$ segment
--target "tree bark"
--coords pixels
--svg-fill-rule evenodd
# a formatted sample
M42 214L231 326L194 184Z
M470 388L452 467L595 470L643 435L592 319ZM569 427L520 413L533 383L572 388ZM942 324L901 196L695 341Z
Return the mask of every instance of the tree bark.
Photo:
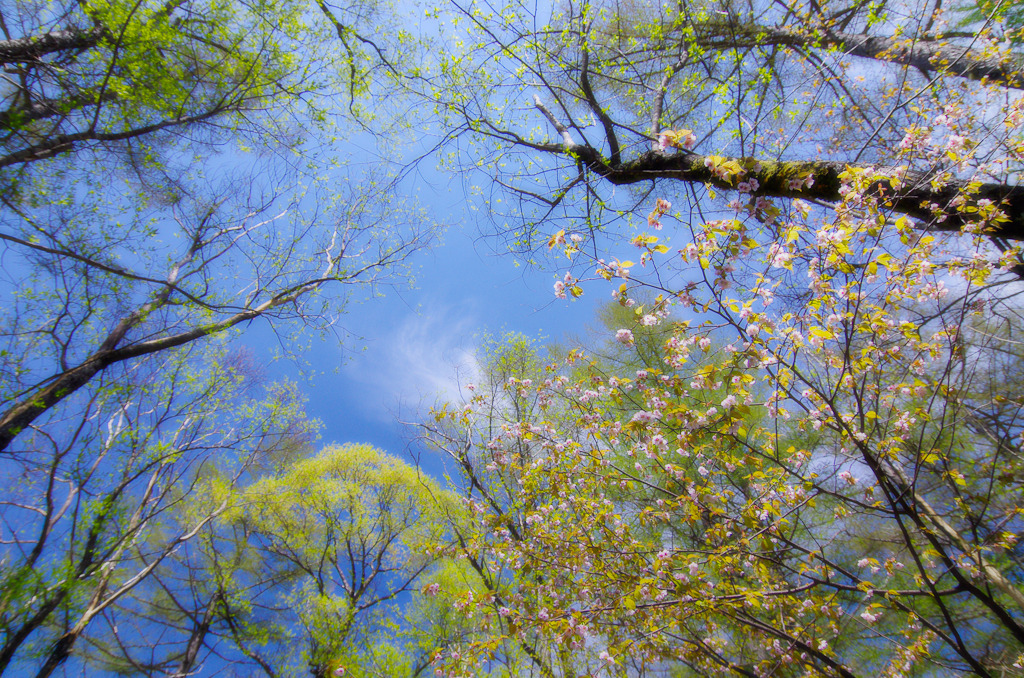
M908 37L874 36L829 31L824 29L799 30L788 27L772 27L749 23L734 23L716 21L692 25L698 44L715 49L748 48L770 45L786 45L802 51L808 51L822 47L831 47L852 56L905 65L923 71L937 71L964 78L1016 89L1024 89L1024 55L992 54L980 49L956 46L940 36Z
M89 382L95 375L110 365L131 358L179 346L226 329L259 316L270 308L258 308L238 313L220 322L197 328L161 339L116 348L130 328L138 322L142 314L133 314L121 322L108 336L99 349L79 365L58 375L47 385L36 390L28 397L8 409L0 419L0 452L4 451L17 435L45 412Z
M748 158L723 158L718 162L731 161L749 169L741 180L757 179L759 186L753 195L763 196L812 199L833 202L842 201L840 175L849 169L873 169L875 173L889 177L872 182L868 192L883 198L883 204L896 212L918 220L921 230L952 232L967 231L979 227L976 212L964 211L978 205L980 200L991 200L1006 214L1006 220L988 225L983 233L988 236L1010 240L1024 240L1024 188L996 183L973 184L952 178L934 187L929 174L895 167L882 167L850 164L834 161L773 161ZM736 190L737 179L727 181L717 176L705 163L708 156L688 152L676 153L648 152L625 163L613 164L592 147L580 145L550 145L546 150L556 150L576 158L592 171L616 185L624 185L664 178L709 185L726 190ZM809 187L791 188L791 181L812 177L814 183ZM959 200L965 201L957 208L953 203Z
M0 113L0 129L7 130L14 130L34 121L56 117L61 117L88 107L115 100L117 96L112 92L107 91L100 98L93 95L83 94L72 95L65 99L37 99L20 106L16 106Z
M0 64L34 61L45 55L68 50L84 50L97 46L106 34L105 29L98 27L89 30L75 29L60 31L55 31L41 35L18 38L4 41L0 41Z

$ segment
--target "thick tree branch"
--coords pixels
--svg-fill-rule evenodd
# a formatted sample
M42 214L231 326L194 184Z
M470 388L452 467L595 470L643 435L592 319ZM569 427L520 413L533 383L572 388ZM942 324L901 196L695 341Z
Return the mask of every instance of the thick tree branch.
M48 383L7 409L0 418L0 452L5 451L15 437L40 416L86 384L97 374L110 365L130 359L178 347L211 335L217 334L243 323L268 314L281 307L293 304L331 282L351 282L361 278L371 270L389 265L417 246L413 239L389 252L382 252L378 259L360 267L335 273L338 263L345 255L344 245L337 252L333 241L327 252L328 260L321 275L282 289L261 303L215 321L195 326L184 331L121 346L129 331L152 313L166 304L171 294L176 288L180 271L196 252L191 251L177 264L168 277L165 288L156 293L153 299L126 316L114 327L95 352L78 365L51 378Z
M231 328L243 322L254 319L282 305L295 300L305 292L315 289L316 285L311 285L291 294L275 297L257 307L242 311L220 321L195 327L186 331L164 337L117 348L129 330L141 321L152 310L149 305L123 319L110 333L99 349L77 366L62 373L21 401L8 409L0 419L0 452L4 451L16 436L40 416L86 384L97 374L108 366L131 358L154 353L183 345L196 340Z
M190 125L211 119L240 108L240 102L228 102L194 115L162 120L141 127L114 132L102 132L92 129L70 134L55 135L30 146L0 156L0 168L49 158L71 151L81 143L92 141L104 142L121 141L151 134L165 129Z
M620 145L615 130L613 121L597 99L590 82L589 70L590 54L589 48L584 41L582 45L582 56L580 70L580 82L581 88L592 111L600 121L609 147L611 161L618 164L621 160Z
M976 212L965 211L977 206L979 201L988 200L1000 206L1007 219L986 228L985 235L1012 240L1024 240L1024 188L996 183L973 184L952 178L933 185L931 175L898 167L881 167L848 164L834 161L777 161L730 157L706 156L694 153L671 153L649 152L622 164L612 164L595 149L580 145L566 145L561 151L581 161L592 171L616 185L624 185L665 178L694 183L701 183L727 190L735 190L737 182L756 178L759 185L755 195L790 198L800 198L837 202L842 201L840 176L849 169L872 170L878 176L887 177L872 181L868 191L883 198L883 204L894 211L920 221L924 230L953 232L968 231L978 226ZM741 178L723 179L710 168L714 163L733 162L748 169Z
M981 50L951 45L943 41L926 39L914 41L902 38L841 34L825 35L824 42L843 50L849 55L891 62L909 66L924 71L934 70L973 80L986 80L990 83L1016 89L1024 89L1024 59L1019 55L993 55Z
M106 30L100 26L88 30L76 29L61 31L56 31L36 36L28 36L4 41L0 41L0 64L33 61L45 55L57 52L71 50L83 50L97 46L107 34Z
M784 45L806 52L823 47L833 48L852 56L905 65L923 71L938 71L973 80L985 80L990 83L1016 89L1024 89L1024 56L1018 55L993 54L984 50L953 45L940 37L926 36L921 38L860 35L816 29L807 30L788 27L771 27L750 23L742 24L719 22L709 22L691 26L698 43L710 48L731 49L761 47L769 45Z
M72 95L65 99L38 99L20 106L16 106L0 113L0 129L7 130L14 130L34 121L56 117L63 117L74 111L114 100L116 96L114 92L106 91L102 97L85 94Z

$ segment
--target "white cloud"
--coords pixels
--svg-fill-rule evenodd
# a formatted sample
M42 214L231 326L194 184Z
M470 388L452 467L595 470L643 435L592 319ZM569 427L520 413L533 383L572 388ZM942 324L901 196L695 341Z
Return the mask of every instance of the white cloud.
M348 376L362 384L366 398L363 405L389 419L397 410L430 405L442 400L459 400L465 392L465 386L478 378L480 371L475 355L477 325L472 317L451 308L434 308L404 317L387 335L370 344L364 353L346 365Z

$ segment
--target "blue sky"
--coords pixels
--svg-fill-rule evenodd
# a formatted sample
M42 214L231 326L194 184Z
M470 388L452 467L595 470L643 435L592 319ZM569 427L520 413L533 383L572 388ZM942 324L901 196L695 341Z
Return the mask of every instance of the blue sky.
M452 177L447 191L418 191L432 216L450 225L436 246L413 257L415 287L384 291L386 295L351 305L339 324L352 335L342 343L333 337L315 341L305 357L316 374L302 373L291 363L282 360L271 365L270 376L297 379L308 399L307 413L323 422L322 443L367 442L399 456L406 454L408 433L396 420L414 420L442 395L456 396L459 384L473 380L475 351L482 336L513 332L555 340L580 331L593 320L595 305L610 298L610 287L593 284L582 298L572 301L556 299L553 292L554 272L519 264L512 255L495 253L490 241L481 240L480 205L467 196L462 181ZM240 341L262 354L270 354L265 332L258 331L245 333ZM436 474L438 467L424 457L424 466Z

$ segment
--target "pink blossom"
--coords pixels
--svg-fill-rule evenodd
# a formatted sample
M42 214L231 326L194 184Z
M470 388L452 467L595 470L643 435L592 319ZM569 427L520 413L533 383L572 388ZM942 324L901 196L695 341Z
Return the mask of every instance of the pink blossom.
M430 596L434 596L438 594L440 590L440 584L435 582L428 585L423 588L423 594Z
M951 134L947 142L947 150L955 153L966 149L967 145L967 141L965 137L955 134Z
M648 225L655 230L659 230L663 227L660 221L659 222L660 217L666 214L671 208L671 204L669 201L662 199L658 199L655 208L648 216Z
M615 336L616 341L631 347L634 343L634 337L632 331L628 329L618 329Z
M904 137L899 144L899 149L906 151L923 151L931 142L931 138L928 130L912 126L907 131Z
M646 411L639 411L633 415L630 422L645 423L652 423L657 421L658 417L655 413Z
M769 250L768 256L770 264L773 268L782 268L786 266L793 257L780 243L773 243Z
M741 193L752 193L758 190L759 186L759 182L756 179L752 178L751 179L741 182L737 185L737 190Z
M664 151L671 147L676 148L680 148L688 150L693 148L696 143L696 138L692 131L688 129L682 129L678 130L666 130L658 135L658 149Z
M895 431L903 433L909 431L911 425L916 424L916 418L910 416L909 412L903 412L899 418L892 424Z

